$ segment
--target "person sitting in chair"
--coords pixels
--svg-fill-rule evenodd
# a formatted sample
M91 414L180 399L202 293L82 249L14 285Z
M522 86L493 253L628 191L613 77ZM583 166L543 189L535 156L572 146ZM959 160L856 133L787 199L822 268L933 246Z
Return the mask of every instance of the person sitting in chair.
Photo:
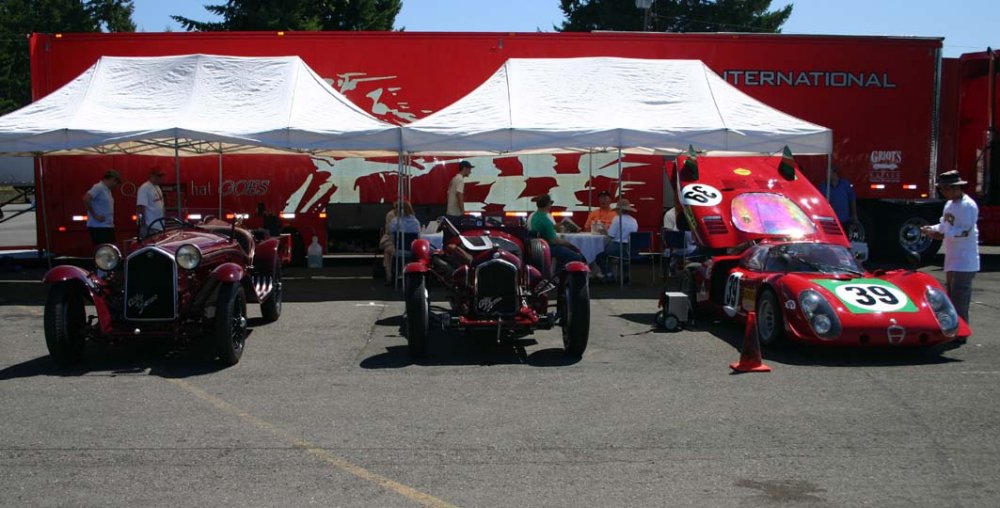
M392 283L393 264L395 251L395 240L397 232L406 233L419 234L421 226L410 203L405 200L396 206L402 208L402 215L397 217L395 213L395 208L387 214L386 232L380 243L384 253L383 262L387 283Z
M561 266L573 261L583 262L584 258L571 243L559 237L556 231L554 222L550 215L550 209L553 203L551 198L547 193L535 198L537 211L532 214L529 224L529 229L538 233L539 238L546 240L549 244L552 257L556 259Z
M623 198L619 202L617 208L618 215L612 220L607 232L609 240L603 253L598 255L597 262L602 272L605 280L613 280L613 274L609 262L609 256L629 257L629 239L631 234L638 231L638 221L632 216L637 210L628 200Z

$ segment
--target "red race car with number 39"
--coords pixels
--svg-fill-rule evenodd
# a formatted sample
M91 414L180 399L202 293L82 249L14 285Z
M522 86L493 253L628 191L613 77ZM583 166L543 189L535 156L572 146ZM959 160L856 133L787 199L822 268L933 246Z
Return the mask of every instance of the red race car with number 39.
M832 208L812 184L800 173L789 151L779 156L698 156L692 152L679 158L671 176L679 204L698 249L697 257L689 258L681 274L681 289L689 298L694 309L719 313L743 323L752 310L757 315L757 333L763 346L775 346L787 341L840 346L932 346L971 335L969 326L959 317L941 285L930 275L910 269L867 271L860 266Z

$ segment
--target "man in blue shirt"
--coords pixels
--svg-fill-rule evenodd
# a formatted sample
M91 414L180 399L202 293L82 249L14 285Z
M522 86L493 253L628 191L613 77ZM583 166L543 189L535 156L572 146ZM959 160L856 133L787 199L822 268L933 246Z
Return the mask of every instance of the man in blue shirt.
M101 181L97 182L82 198L87 211L87 226L92 242L96 246L106 243L115 244L114 215L114 199L112 191L120 182L120 175L115 170L107 170Z
M832 170L830 182L830 190L828 200L830 204L842 225L857 221L856 198L853 187L848 181L840 177L838 167L834 166ZM819 191L825 197L827 197L827 184L824 182L819 185Z

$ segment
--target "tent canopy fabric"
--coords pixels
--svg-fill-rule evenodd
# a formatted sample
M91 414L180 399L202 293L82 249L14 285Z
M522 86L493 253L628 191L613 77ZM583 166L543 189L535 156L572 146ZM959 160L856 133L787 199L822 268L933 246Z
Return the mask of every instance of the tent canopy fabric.
M831 130L778 111L736 89L698 60L662 60L597 57L582 58L510 59L477 89L450 106L406 126L402 131L404 148L409 153L529 153L535 151L577 151L623 149L627 151L680 151L691 145L700 150L775 152L787 145L798 154L829 154L832 150Z
M177 147L183 155L226 152L255 153L305 152L332 155L386 155L398 153L400 146L400 128L372 117L328 85L298 57L255 58L203 55L158 57L102 57L91 68L55 92L13 113L0 117L0 152L11 155L52 154L136 153L173 156Z

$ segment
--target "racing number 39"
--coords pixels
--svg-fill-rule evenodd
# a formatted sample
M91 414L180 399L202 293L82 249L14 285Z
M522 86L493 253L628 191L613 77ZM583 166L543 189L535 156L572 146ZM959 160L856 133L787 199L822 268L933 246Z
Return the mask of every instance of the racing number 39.
M703 204L706 204L720 196L718 194L713 188L712 190L706 189L701 185L694 185L683 193L683 197L687 200Z
M719 204L722 199L722 192L710 185L698 183L700 184L689 184L683 187L680 192L681 202L686 205L711 207Z
M843 290L853 293L854 304L865 307L871 307L880 302L886 305L893 306L899 304L899 299L889 290L882 286L871 285L867 286L853 285L849 286L845 286Z

